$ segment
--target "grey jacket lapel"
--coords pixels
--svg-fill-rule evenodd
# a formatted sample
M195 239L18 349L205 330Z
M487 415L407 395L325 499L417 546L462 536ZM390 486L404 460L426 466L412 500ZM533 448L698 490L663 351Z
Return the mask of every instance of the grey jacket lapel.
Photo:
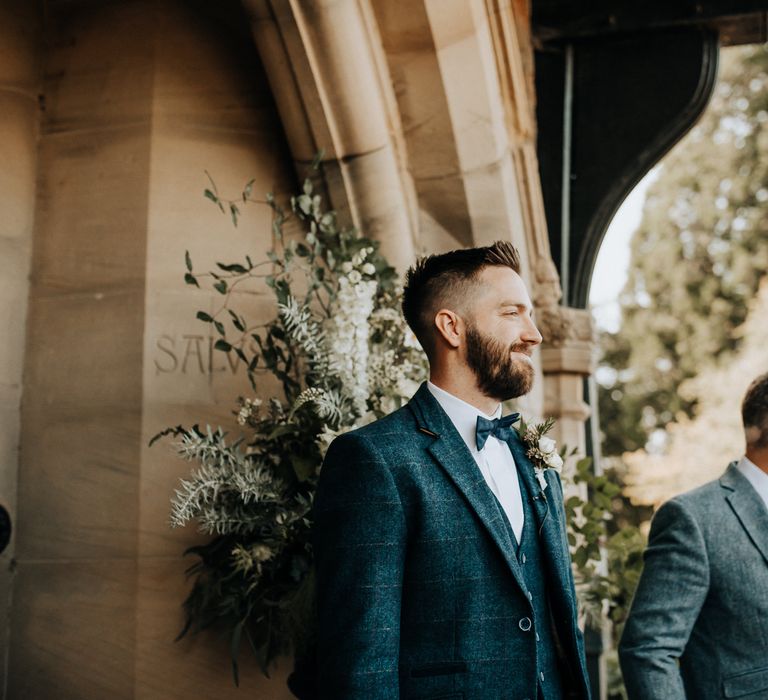
M727 491L726 499L749 537L768 564L768 510L764 502L746 478L736 469L736 462L732 462L726 472L720 479L720 484Z
M428 450L463 494L501 552L511 571L523 591L527 593L523 575L514 553L514 546L494 496L487 485L464 441L427 387L425 382L408 404L416 419L420 431L436 438Z

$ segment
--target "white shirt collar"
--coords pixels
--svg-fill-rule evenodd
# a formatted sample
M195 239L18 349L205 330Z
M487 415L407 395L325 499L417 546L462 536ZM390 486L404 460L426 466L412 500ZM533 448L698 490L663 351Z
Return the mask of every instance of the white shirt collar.
M736 468L746 477L768 507L768 474L761 469L744 455L738 463Z
M482 416L488 419L495 419L501 416L502 407L500 403L492 415L485 414L477 408L428 381L427 385L430 392L435 398L446 413L469 448L472 453L477 453L476 442L476 433L477 417Z

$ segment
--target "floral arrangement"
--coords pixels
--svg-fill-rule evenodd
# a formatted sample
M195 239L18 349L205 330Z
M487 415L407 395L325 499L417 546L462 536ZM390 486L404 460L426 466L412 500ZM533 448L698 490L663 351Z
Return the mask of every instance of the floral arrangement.
M181 481L171 503L171 524L177 528L195 522L208 541L185 552L198 558L187 571L194 584L184 603L186 621L179 637L215 628L229 633L234 679L238 683L238 655L244 639L265 674L277 656L301 652L310 642L308 625L312 617L312 558L309 517L322 458L335 436L384 416L402 405L427 376L426 358L402 316L397 275L378 251L378 244L353 230L339 227L334 212L323 210L321 199L308 179L286 212L269 195L264 203L273 211L273 247L266 260L255 264L248 255L238 263L216 263L216 270L198 274L187 252L185 282L196 287L207 281L222 301L215 313L197 312L198 319L214 328L217 351L235 354L245 363L252 395L239 397L234 415L242 433L231 438L221 429L178 426L161 431L151 442L171 435L178 455L195 465L190 475ZM593 619L599 619L612 582L597 572L612 500L618 488L604 476L594 477L588 457L577 463L574 481L590 492L590 502L573 495L565 501L570 541L583 606ZM566 455L548 435L555 419L529 425L521 421L519 432L544 490L544 468L561 469ZM252 325L234 302L233 290L255 285L270 287L275 297L275 316L266 324ZM221 198L213 182L204 194L237 224L241 203L254 202L249 182L238 201ZM288 237L285 223L298 222L301 234Z
M279 397L240 397L235 414L243 434L231 439L220 429L180 426L163 431L156 438L172 435L179 456L197 465L190 476L182 481L172 501L171 524L179 527L196 520L201 532L214 537L208 542L187 551L198 559L188 572L195 580L185 604L186 624L180 636L215 626L230 631L233 667L237 683L237 655L243 639L254 652L265 674L275 657L294 651L307 641L307 623L311 616L312 561L309 514L323 456L334 436L386 415L410 397L427 374L426 358L401 317L396 273L379 253L377 243L338 225L333 212L324 211L309 179L300 195L292 198L288 213L269 196L265 202L273 209L274 246L265 263L254 264L249 257L236 264L217 263L217 271L197 274L187 252L186 283L199 286L206 277L223 300L217 313L197 312L197 318L215 328L217 350L236 353L246 364L252 390L264 395L279 379ZM233 308L233 289L255 283L268 285L274 293L276 316L264 326L251 326L241 310ZM205 194L236 220L237 203L221 199L214 187ZM290 217L299 222L304 234L289 240L283 230ZM252 200L247 187L241 200Z

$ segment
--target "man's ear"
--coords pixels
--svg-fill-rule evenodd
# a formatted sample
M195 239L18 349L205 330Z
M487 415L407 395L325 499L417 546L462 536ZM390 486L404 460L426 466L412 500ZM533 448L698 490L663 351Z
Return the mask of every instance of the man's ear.
M455 348L460 347L465 331L465 324L462 318L453 311L446 309L440 309L436 314L434 322L439 335L450 347Z

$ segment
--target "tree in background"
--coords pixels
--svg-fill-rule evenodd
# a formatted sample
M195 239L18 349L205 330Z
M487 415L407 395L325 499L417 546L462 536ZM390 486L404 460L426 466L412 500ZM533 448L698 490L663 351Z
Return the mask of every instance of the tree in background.
M696 415L692 420L683 416L675 423L668 426L668 443L663 454L649 454L643 449L623 456L627 465L626 492L634 503L658 505L671 494L682 492L718 477L724 470L728 462L739 457L744 448L744 437L740 409L742 399L751 381L768 370L768 277L761 285L758 295L749 305L749 313L745 324L737 330L742 342L740 349L681 385L681 391L695 401L697 408Z
M629 275L619 301L622 317L619 332L601 334L603 356L597 374L605 474L624 488L621 496L614 498L606 551L609 571L605 582L615 640L619 638L642 565L644 538L635 526L648 523L653 505L716 476L743 450L738 405L747 385L759 372L768 370L768 284L757 293L768 268L768 124L768 50L760 45L722 50L720 75L711 103L697 125L676 146L661 163L657 180L649 188L640 227L632 239ZM609 698L626 698L616 660L608 654Z
M728 363L744 340L737 330L744 324L749 306L768 267L768 118L768 51L763 45L726 49L721 52L721 73L711 103L699 123L684 137L663 161L658 179L649 189L641 225L632 240L629 277L621 296L622 324L617 334L603 334L603 367L598 375L604 455L613 456L640 449L663 452L667 426L676 421L695 418L702 396L685 383L710 368Z

